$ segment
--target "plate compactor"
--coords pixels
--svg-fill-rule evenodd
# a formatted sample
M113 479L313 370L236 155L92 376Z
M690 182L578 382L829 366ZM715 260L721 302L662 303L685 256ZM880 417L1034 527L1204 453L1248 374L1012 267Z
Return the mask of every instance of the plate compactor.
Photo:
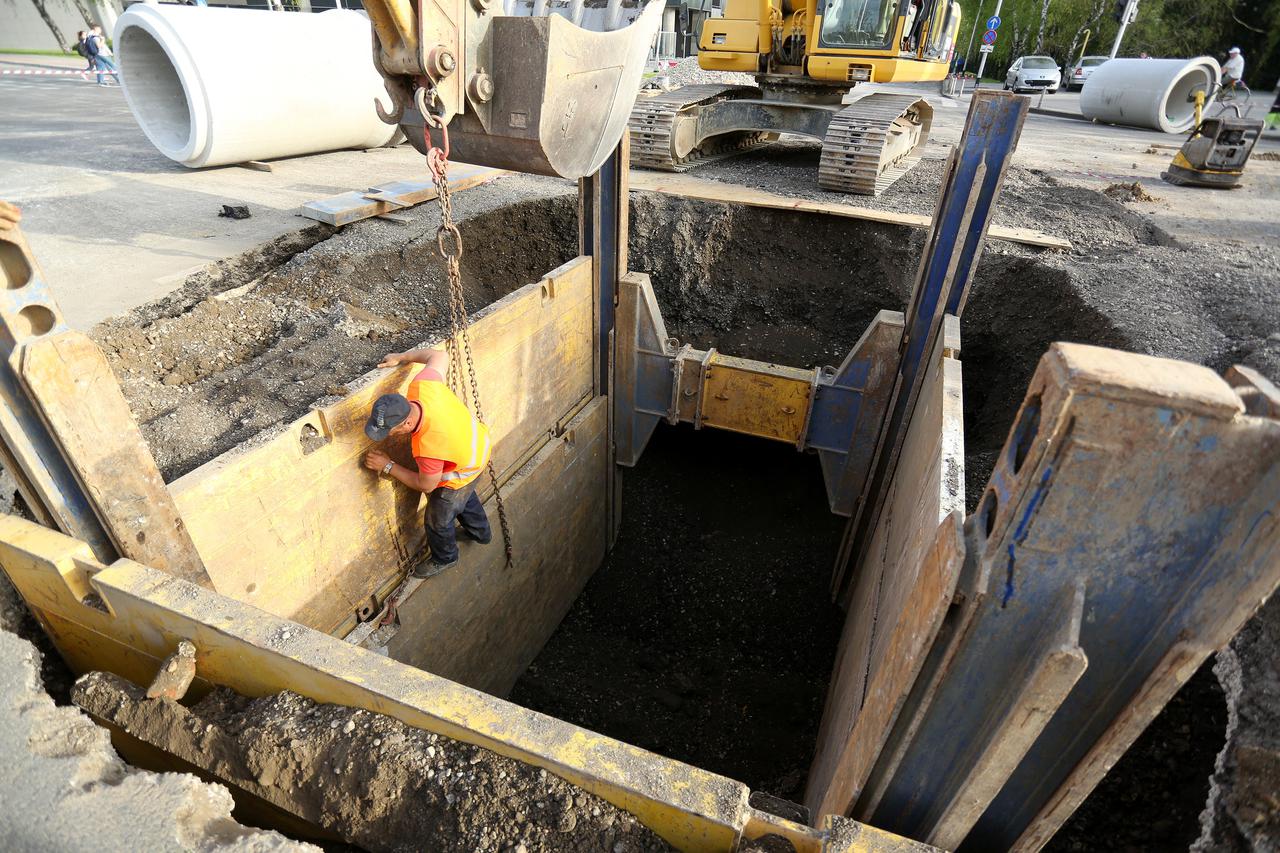
M1231 188L1237 186L1245 165L1263 129L1263 121L1239 116L1223 115L1202 120L1175 156L1167 170L1160 175L1163 180L1175 185L1220 188Z

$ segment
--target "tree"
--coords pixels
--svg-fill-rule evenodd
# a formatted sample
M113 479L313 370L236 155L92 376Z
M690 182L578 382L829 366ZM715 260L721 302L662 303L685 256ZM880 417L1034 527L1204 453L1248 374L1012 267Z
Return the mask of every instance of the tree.
M1042 53L1044 49L1045 32L1048 21L1050 4L1050 0L1042 0L1040 19L1034 51L1038 54Z

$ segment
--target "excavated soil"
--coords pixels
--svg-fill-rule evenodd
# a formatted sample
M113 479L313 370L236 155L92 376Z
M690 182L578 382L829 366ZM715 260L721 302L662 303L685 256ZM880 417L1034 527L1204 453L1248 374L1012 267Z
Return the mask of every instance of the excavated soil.
M681 435L673 430L624 481L624 501L638 519L518 690L533 705L565 683L564 714L595 721L593 727L734 774L765 790L795 796L836 637L819 592L838 525L818 511L813 472L779 486L813 460L737 439ZM248 258L225 263L172 296L95 329L166 476L172 478L328 399L389 351L401 349L441 331L444 302L434 247L434 211L424 205L409 226L366 220L334 234L317 226ZM1070 252L1047 252L992 240L982 260L962 323L968 495L977 499L1040 354L1055 339L1093 343L1200 362L1220 371L1239 361L1280 379L1280 250L1273 246L1182 246L1144 218L1140 208L1015 167L1007 178L996 223L1039 227L1073 240ZM905 307L924 235L908 228L777 211L751 210L637 194L633 204L631 269L650 272L671 334L698 346L801 366L837 363L879 309ZM1122 849L1174 811L1176 826L1160 837L1175 849L1194 840L1194 815L1222 741L1223 700L1206 675L1193 681L1158 720L1054 843L1058 849ZM558 265L576 252L575 188L568 183L515 176L458 195L454 203L467 248L463 263L469 306L476 309ZM785 179L790 190L811 185L807 154L765 169L754 154L699 169L699 177L726 176L767 188L803 166L805 177ZM927 160L874 204L906 210L931 211L942 164ZM671 494L686 464L714 483L712 499ZM757 765L743 754L754 737L777 756ZM616 659L593 653L592 635L615 637ZM788 525L804 525L806 542L787 540ZM606 663L630 691L603 682ZM1116 833L1103 816L1129 828Z
M178 757L198 754L206 767L248 792L302 816L343 839L371 851L406 853L427 849L441 853L528 853L532 851L662 853L673 849L631 815L552 774L481 748L410 727L390 717L367 711L318 703L289 692L252 700L221 687L188 708L169 700L147 700L143 690L113 675L95 671L78 680L73 693L77 705Z
M830 512L816 457L799 455L789 446L683 426L660 428L636 468L623 474L623 521L618 541L547 645L515 687L510 698L520 704L746 783L753 790L798 801L812 754L843 615L830 601L827 585L844 523Z
M337 233L319 225L291 244L292 253L255 253L227 263L172 295L99 325L91 333L106 353L166 478L173 479L232 447L255 438L346 392L342 384L367 372L388 352L403 350L442 333L447 325L447 291L435 251L435 219L420 218L412 227L372 219ZM455 204L467 250L462 262L467 309L479 309L568 260L576 240L576 213L568 198L569 184L507 177L481 195L460 194Z

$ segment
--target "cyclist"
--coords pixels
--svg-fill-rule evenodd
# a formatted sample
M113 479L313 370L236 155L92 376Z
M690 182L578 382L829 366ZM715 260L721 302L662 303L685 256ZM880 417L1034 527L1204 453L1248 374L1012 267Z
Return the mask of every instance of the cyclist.
M1221 82L1223 89L1233 89L1243 82L1243 75L1245 63L1239 47L1232 47L1229 52L1227 61L1223 64Z

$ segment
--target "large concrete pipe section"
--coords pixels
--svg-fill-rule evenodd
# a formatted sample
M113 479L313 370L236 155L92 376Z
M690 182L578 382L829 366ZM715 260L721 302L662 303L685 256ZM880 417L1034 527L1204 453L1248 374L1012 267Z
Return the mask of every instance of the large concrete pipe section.
M1211 93L1220 76L1220 67L1214 58L1205 56L1192 59L1111 59L1095 69L1085 82L1080 98L1081 113L1087 118L1112 124L1155 129L1168 133L1181 133L1190 130L1195 120L1195 91Z
M139 3L129 7L119 20L114 33L126 100L145 135L164 155L189 167L213 166L348 148L373 148L388 144L398 129L379 120L373 103L379 98L387 111L392 106L370 56L370 21L359 12L339 10L313 14Z

